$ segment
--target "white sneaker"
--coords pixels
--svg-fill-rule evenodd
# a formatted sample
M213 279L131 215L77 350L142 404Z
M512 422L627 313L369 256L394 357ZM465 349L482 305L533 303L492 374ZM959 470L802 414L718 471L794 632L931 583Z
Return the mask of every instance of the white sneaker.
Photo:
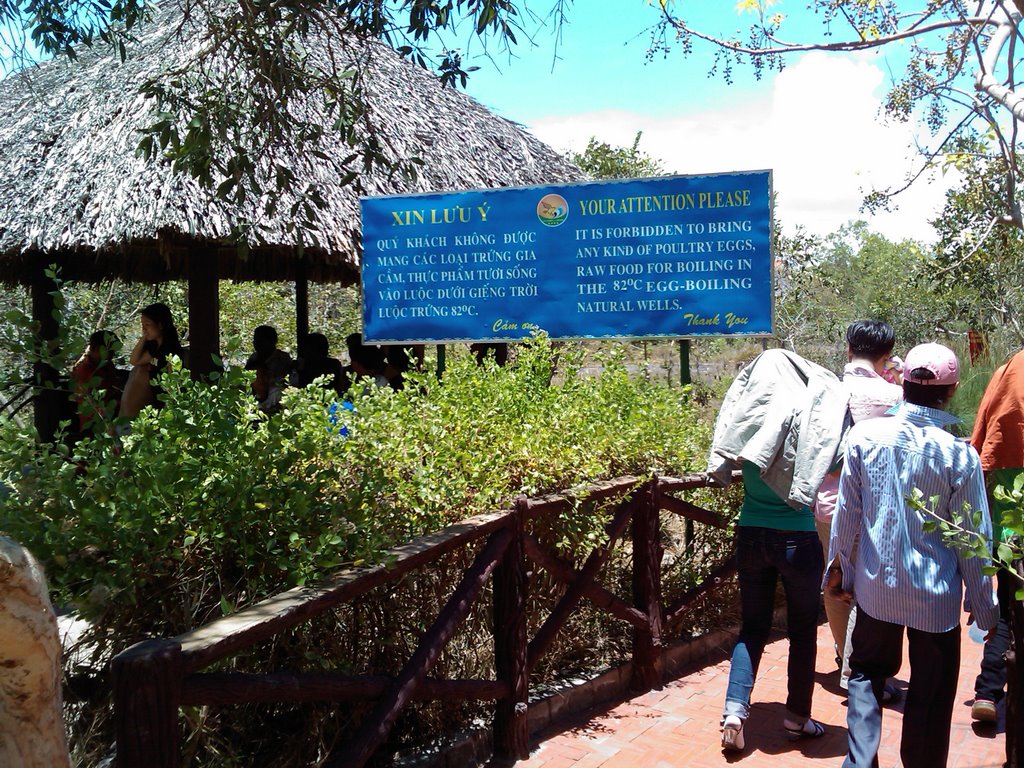
M741 751L744 749L743 722L740 718L733 715L725 717L723 724L722 737L722 749L728 751Z

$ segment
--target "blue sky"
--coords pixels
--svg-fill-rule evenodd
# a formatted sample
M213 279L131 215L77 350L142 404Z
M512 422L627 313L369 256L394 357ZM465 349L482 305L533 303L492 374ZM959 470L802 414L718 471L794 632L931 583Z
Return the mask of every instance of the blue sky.
M758 82L749 66L734 66L732 84L707 74L713 59L711 46L697 46L688 58L677 48L648 60L646 53L659 10L644 0L578 0L570 5L554 65L555 43L550 30L539 29L534 36L535 46L517 45L512 57L492 50L494 62L480 56L480 44L459 38L466 63L476 65L466 89L476 100L524 126L560 151L582 150L591 136L615 145L627 145L642 130L641 150L662 161L667 172L705 173L772 168L778 199L777 214L787 230L798 226L825 235L846 222L861 218L892 239L932 239L928 220L938 213L949 178L922 182L900 197L897 212L870 217L858 210L864 195L876 187L897 186L915 169L913 144L922 138L915 125L887 124L880 109L891 69L901 70L902 48L856 55L807 54L790 60L783 74L768 73ZM686 2L687 18L713 33L724 34L747 28L750 17L737 12L734 0ZM806 13L806 0L778 0L771 10L792 14L787 20L787 37L820 34L819 18Z
M467 91L485 105L511 118L527 122L537 118L622 107L625 99L631 107L656 116L716 107L758 87L750 68L735 69L735 82L730 86L720 78L708 79L709 57L684 58L678 50L647 58L646 53L651 44L651 32L661 13L644 0L578 0L568 8L568 18L557 46L551 26L541 27L542 19L525 20L523 25L531 34L534 44L522 40L511 55L493 50L493 60L481 55L480 42L464 42L460 48L480 70L471 74ZM745 18L736 12L732 2L709 1L699 4L705 11L688 16L703 18L717 29L735 30L745 23Z

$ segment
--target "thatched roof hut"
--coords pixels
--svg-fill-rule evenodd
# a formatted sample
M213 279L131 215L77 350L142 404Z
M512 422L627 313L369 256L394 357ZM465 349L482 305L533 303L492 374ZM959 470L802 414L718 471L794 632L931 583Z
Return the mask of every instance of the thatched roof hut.
M258 243L241 259L232 239L232 227L240 216L260 221L260 200L239 207L214 197L190 177L173 173L169 164L136 156L141 129L152 122L152 104L138 90L145 81L189 60L203 34L196 20L184 21L167 3L142 30L126 61L104 46L82 51L75 62L60 58L0 81L0 254L0 282L23 282L32 265L57 261L68 279L95 280L114 277L153 283L185 275L188 252L200 243L219 246L218 273L222 279L286 280L295 278L295 234L288 231L287 213L260 222ZM278 159L304 178L319 182L326 205L321 232L305 248L309 280L350 282L357 279L360 260L359 196L553 183L582 179L581 171L515 124L492 113L463 93L440 85L436 78L376 41L352 41L364 61L369 110L364 122L374 125L398 156L418 156L423 162L415 182L382 171L361 178L361 187L337 184L349 170L342 161L352 150L340 142L323 159L282 150Z
M218 198L191 177L173 171L170 163L137 155L142 128L152 124L154 103L139 90L145 83L191 62L210 36L197 17L185 17L173 1L152 8L152 21L134 30L138 40L123 63L117 52L103 46L80 50L76 61L58 58L0 81L0 281L33 285L33 312L47 339L56 337L45 267L56 262L63 279L93 281L109 278L148 282L189 279L189 325L193 371L205 372L218 348L218 279L296 281L297 335L306 331L305 280L350 283L357 281L361 259L359 196L556 183L583 179L581 171L512 122L494 115L462 92L441 86L437 79L376 40L337 38L305 41L310 56L342 52L361 70L367 107L359 125L370 126L395 158L417 157L422 161L415 180L383 170L360 174L359 184L341 185L352 148L332 135L316 155L280 145L263 154L261 162L285 166L301 181L317 184L325 205L316 234L305 233L301 249L290 216L292 199L284 198L275 215L265 216L263 200L249 198L242 206ZM291 108L331 126L320 92ZM247 249L239 248L233 233L239 221L256 224ZM238 72L239 88L248 87L252 79ZM44 436L52 430L42 425L38 406L36 424ZM55 373L36 372L40 380L52 380Z

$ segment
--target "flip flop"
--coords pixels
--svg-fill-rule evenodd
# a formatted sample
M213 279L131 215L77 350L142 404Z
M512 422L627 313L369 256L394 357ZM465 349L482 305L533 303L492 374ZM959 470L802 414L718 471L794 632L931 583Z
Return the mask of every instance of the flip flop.
M803 724L799 726L788 720L784 720L784 727L792 739L807 738L817 738L825 735L825 727L820 723L812 719L808 718Z

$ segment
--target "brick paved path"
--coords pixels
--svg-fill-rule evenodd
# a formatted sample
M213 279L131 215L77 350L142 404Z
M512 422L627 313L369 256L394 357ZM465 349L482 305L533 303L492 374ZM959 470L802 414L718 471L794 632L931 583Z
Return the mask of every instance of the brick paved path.
M740 754L721 752L719 721L727 681L728 659L724 648L719 662L691 668L662 689L607 707L598 708L547 729L533 746L530 759L515 763L516 768L705 768L737 764L743 768L841 765L846 749L846 701L840 694L831 636L824 622L818 631L817 680L814 695L813 717L826 725L827 733L820 739L790 741L782 726L786 688L786 640L776 636L765 650L753 695L751 715L745 728L746 750ZM1002 706L998 726L971 725L970 708L982 645L970 639L965 626L963 633L960 683L953 717L949 768L996 768L1003 766L1005 750ZM902 719L902 701L884 710L880 767L891 768L900 765L898 748ZM895 683L905 689L910 672L906 658Z

